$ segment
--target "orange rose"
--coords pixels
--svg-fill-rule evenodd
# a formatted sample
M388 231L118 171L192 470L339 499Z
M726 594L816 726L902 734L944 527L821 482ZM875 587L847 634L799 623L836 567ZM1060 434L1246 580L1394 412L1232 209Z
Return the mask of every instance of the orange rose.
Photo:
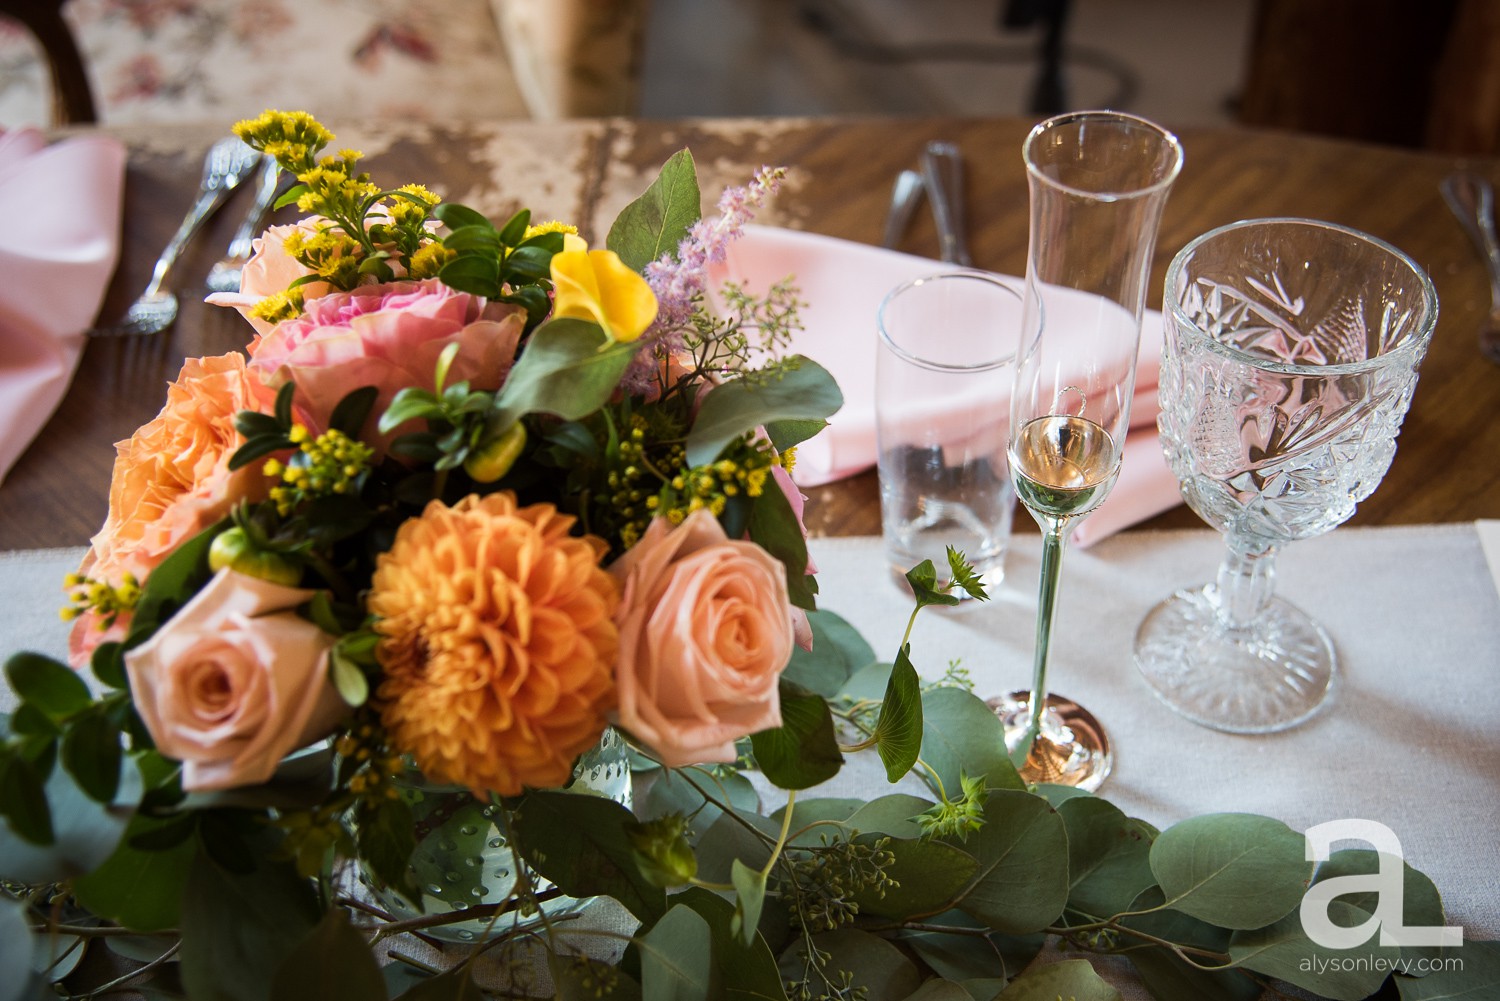
M617 722L672 767L707 761L734 761L734 740L781 724L777 683L793 652L794 628L782 564L753 542L728 539L714 515L701 508L675 528L663 518L653 522L640 541L611 566L610 571L623 585L617 618L621 647L616 669Z
M269 487L257 463L230 473L227 463L241 442L232 422L238 410L254 408L250 382L243 356L235 353L186 361L177 380L168 387L166 403L156 418L139 428L129 440L118 443L107 520L93 539L81 571L118 586L128 571L140 581L184 541L225 516L241 499L262 499ZM97 617L88 612L77 621L70 642L70 660L82 667L99 641L123 633L124 616L108 634L99 629Z

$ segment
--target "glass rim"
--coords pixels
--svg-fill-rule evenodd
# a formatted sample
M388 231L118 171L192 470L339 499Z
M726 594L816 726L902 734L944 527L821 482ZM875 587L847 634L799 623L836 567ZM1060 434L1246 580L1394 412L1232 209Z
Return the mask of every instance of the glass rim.
M1203 341L1210 350L1238 362L1267 372L1311 377L1358 374L1386 366L1407 355L1422 355L1436 328L1439 304L1437 292L1429 274L1408 254L1384 240L1350 226L1304 217L1279 216L1240 220L1211 229L1192 239L1173 256L1164 279L1163 314L1170 313L1178 329L1190 331L1190 336ZM1333 231L1369 244L1385 252L1409 270L1420 286L1424 326L1406 333L1392 349L1357 361L1318 365L1279 361L1227 344L1204 331L1183 310L1175 290L1187 261L1199 247L1211 240L1235 231L1271 225L1296 226Z
M976 269L957 269L924 275L905 281L888 292L883 298L877 310L876 325L879 338L896 357L915 366L929 371L952 374L978 373L996 370L1014 362L1020 350L1020 338L1018 334L1016 350L996 358L963 364L942 362L916 355L896 342L887 330L886 313L891 303L902 293L929 283L950 279L970 279L994 286L1013 295L1024 310L1027 297L1022 289L1015 288L1017 283L992 272Z
M1022 156L1028 175L1058 190L1088 198L1122 200L1148 197L1170 188L1181 171L1185 156L1182 142L1173 132L1154 122L1137 115L1106 109L1067 112L1046 118L1032 127L1022 145ZM1153 134L1174 153L1173 161L1169 169L1156 181L1148 185L1123 191L1094 191L1065 184L1041 172L1034 162L1032 152L1035 141L1045 132L1081 120L1092 120L1133 126Z

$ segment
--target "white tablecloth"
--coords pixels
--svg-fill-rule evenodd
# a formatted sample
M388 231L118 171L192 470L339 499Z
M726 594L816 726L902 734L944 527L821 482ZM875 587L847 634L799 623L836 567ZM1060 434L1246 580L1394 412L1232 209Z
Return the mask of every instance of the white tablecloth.
M1066 556L1050 680L1054 689L1086 704L1110 732L1117 752L1115 771L1100 794L1160 828L1193 814L1227 811L1260 813L1282 819L1298 830L1341 817L1379 820L1399 835L1408 862L1433 878L1444 896L1450 924L1461 924L1467 940L1500 938L1500 896L1494 888L1500 857L1500 604L1474 525L1340 530L1287 548L1278 559L1278 592L1322 620L1335 641L1342 663L1341 687L1327 712L1289 733L1254 737L1220 734L1186 722L1156 700L1132 667L1130 650L1136 625L1153 604L1176 588L1202 582L1215 572L1221 541L1209 531L1127 533ZM912 637L915 664L924 675L940 676L951 659L961 659L983 696L1029 686L1039 544L1036 535L1019 535L1009 560L1006 579L989 604L923 612ZM911 608L884 567L878 539L814 539L823 605L853 622L883 657L893 657ZM61 653L66 631L57 619L62 575L77 564L79 550L0 554L0 652L25 648Z

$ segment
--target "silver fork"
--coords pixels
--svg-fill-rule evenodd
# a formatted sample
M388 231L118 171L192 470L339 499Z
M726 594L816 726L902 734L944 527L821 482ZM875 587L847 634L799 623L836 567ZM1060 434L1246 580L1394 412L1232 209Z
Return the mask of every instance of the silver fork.
M963 171L960 151L955 143L944 141L932 141L927 144L921 156L921 172L934 215L940 241L940 257L942 261L970 268L972 263L966 240L963 213Z
M263 156L254 200L227 248L226 256L212 266L204 283L211 292L237 292L240 288L243 269L251 254L253 241L260 234L262 222L275 201L279 187L280 172L275 160L268 156Z
M144 335L159 332L175 322L179 307L176 294L162 288L168 273L184 248L203 223L222 205L232 191L258 164L261 156L237 138L227 138L214 143L206 156L199 191L190 210L155 264L151 280L143 294L129 307L122 322L116 326L94 329L91 334L98 336Z

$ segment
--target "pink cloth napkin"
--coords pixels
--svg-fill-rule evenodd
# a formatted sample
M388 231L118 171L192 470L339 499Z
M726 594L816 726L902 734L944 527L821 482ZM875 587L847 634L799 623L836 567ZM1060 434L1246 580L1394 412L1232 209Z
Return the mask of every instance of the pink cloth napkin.
M66 392L82 352L85 335L98 310L119 255L125 152L118 140L97 136L76 137L48 145L36 129L22 128L0 133L0 217L7 221L0 229L0 270L7 278L0 286L0 482L48 420Z
M793 479L801 486L819 486L866 470L876 463L875 399L876 313L886 293L905 281L954 267L937 261L816 234L752 225L729 247L726 263L713 267L710 284L716 289L726 280L737 281L753 293L763 293L770 284L793 275L806 306L801 310L802 330L794 337L791 349L820 363L836 377L846 403L818 436L798 447ZM1083 547L1182 502L1177 484L1162 455L1155 427L1162 330L1160 314L1149 310L1143 324L1141 352L1137 364L1137 385L1119 481L1104 505L1081 524L1073 539Z

